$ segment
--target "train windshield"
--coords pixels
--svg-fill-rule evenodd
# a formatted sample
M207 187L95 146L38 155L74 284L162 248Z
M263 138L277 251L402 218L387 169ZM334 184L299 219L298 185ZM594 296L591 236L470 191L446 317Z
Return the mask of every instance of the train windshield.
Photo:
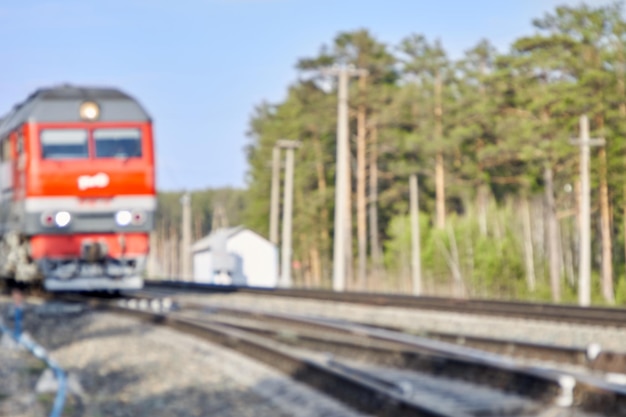
M141 139L141 134L139 129L131 129L110 128L108 129L95 129L93 135L95 143L95 154L96 158L139 158L142 156Z
M81 129L51 129L41 131L42 158L47 159L81 159L89 157L88 144L88 134L87 130Z

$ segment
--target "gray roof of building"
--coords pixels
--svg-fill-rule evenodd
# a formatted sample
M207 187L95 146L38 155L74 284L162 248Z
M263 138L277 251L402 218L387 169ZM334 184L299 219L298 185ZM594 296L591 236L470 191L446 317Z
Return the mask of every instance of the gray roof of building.
M16 105L10 112L0 119L0 138L29 120L36 122L69 122L80 121L79 110L80 104L86 101L94 101L100 106L101 112L100 121L147 121L151 119L149 115L143 108L139 102L131 96L115 88L103 87L87 87L64 84L60 86L39 89L33 93L24 101Z
M199 240L193 244L191 248L193 252L199 252L207 250L211 250L214 246L224 239L226 240L232 237L241 231L245 229L244 226L241 225L236 227L219 229L213 232L209 235Z

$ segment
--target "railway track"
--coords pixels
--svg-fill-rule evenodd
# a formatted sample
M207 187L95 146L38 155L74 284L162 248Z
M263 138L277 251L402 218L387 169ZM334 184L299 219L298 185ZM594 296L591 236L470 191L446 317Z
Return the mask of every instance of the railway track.
M271 340L209 321L184 316L179 313L159 314L112 305L112 303L91 303L95 307L137 317L155 323L168 326L179 331L211 341L252 357L274 367L298 381L303 382L362 411L381 416L395 416L399 415L416 416L451 417L456 414L449 413L439 407L430 407L408 401L397 388L391 384L386 384L373 378L355 374L344 368L290 352Z
M624 415L626 391L622 388L588 376L572 376L554 369L520 367L510 359L484 352L381 329L307 317L223 308L208 308L204 305L170 303L174 310L165 313L149 292L139 297L126 300L90 300L91 306L139 317L144 320L165 325L212 341L253 357L274 367L291 376L372 415L466 416L495 414L502 415L537 415L538 410L558 406L611 415ZM483 399L476 402L473 397Z
M522 318L530 320L553 321L564 323L584 324L602 326L626 327L626 309L618 308L592 307L580 307L572 305L560 305L525 302L430 297L348 292L338 292L319 290L289 289L270 289L202 284L179 281L147 281L145 289L186 291L212 293L221 293L236 292L244 294L255 294L267 296L297 298L359 304L371 306L388 307L395 307L454 312L469 314Z
M534 343L521 340L449 333L432 331L422 331L420 332L408 332L427 338L470 347L513 357L539 360L582 367L588 370L620 375L612 375L613 379L624 380L626 377L620 374L626 374L626 354L603 349L599 344L593 343L584 348L542 343ZM173 284L168 283L164 286L151 284L152 291L182 287L186 289L191 287L187 284ZM401 333L407 330L398 327L369 325L373 327L381 328ZM256 294L275 296L274 292L264 290ZM186 303L187 308L201 308L199 304ZM231 292L232 288L222 288L217 285L216 291L225 290ZM213 291L213 286L206 287L200 286L206 291ZM292 290L278 290L280 292L289 294ZM248 292L246 288L236 289L236 291ZM573 308L580 315L578 306ZM150 297L150 289L145 296ZM295 290L301 294L301 290ZM503 304L497 301L497 305Z
M434 332L423 332L409 335L463 346L517 358L534 359L547 362L553 362L581 367L591 371L620 374L626 374L626 354L600 350L599 346L591 345L587 349L545 344L533 343L516 340ZM218 309L208 308L203 304L185 302L176 304L186 309L212 311L219 311L220 315L215 320L222 321L226 317L239 314L245 315L250 314L240 310L219 308ZM375 326L369 325L365 326L348 323L360 331L371 329L387 330L398 334L406 334L401 328ZM288 326L290 320L278 315L258 312L254 314L264 317L266 321L274 320ZM325 326L324 330L328 333L329 327L319 323L331 324L336 323L346 324L346 322L316 318L311 320L310 326ZM259 331L264 328L263 323L254 323L246 328L250 331ZM299 327L304 323L298 322Z
M591 371L619 374L626 374L626 355L620 352L604 351L598 344L591 344L586 349L582 348L535 343L517 340L492 338L467 335L427 331L420 334L424 337L478 349L504 355L522 358L533 359L583 367Z

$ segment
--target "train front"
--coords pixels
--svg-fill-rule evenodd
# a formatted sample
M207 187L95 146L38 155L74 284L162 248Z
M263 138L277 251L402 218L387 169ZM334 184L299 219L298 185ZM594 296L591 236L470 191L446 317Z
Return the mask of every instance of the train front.
M50 99L48 105L51 114L27 125L25 137L30 139L29 177L26 181L25 211L26 215L26 234L29 238L30 256L36 262L44 280L44 287L50 291L84 291L137 289L143 287L143 276L149 251L149 234L154 226L154 215L156 207L152 126L149 116L134 99L116 90L73 88L59 93L59 97Z

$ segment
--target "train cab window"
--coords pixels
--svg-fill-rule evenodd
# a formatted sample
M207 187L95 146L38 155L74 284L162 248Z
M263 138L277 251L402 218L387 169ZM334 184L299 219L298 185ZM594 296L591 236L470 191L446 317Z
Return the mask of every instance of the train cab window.
M18 132L17 136L16 147L17 155L22 155L24 152L24 138L22 134Z
M4 140L0 140L0 160L1 162L5 162L11 160L11 151L9 138L5 138Z
M96 158L140 158L142 155L141 140L141 134L139 129L112 129L114 128L106 129L95 129L93 134L95 143L95 154Z
M87 130L81 129L47 129L42 131L40 136L42 156L45 159L79 159L88 158L89 154L88 147L88 134Z

